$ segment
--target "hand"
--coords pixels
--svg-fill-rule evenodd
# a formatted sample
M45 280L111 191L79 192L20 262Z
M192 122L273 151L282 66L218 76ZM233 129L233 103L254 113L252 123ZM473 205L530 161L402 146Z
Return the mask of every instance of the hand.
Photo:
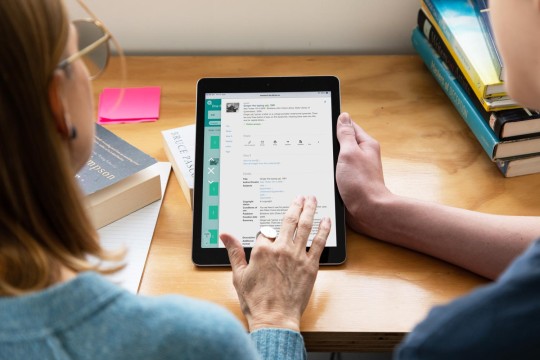
M359 126L352 121L348 113L343 113L338 117L337 128L337 137L340 144L340 151L336 171L336 180L339 191L347 210L347 222L353 229L369 234L370 223L376 222L369 219L375 216L374 210L377 205L381 204L387 196L392 195L386 187L384 181L379 143L371 137Z
M269 239L259 234L252 252L249 265L246 261L245 253L240 241L228 234L219 234L227 249L233 272L233 282L239 297L241 308L248 322L250 331L267 327L284 328L299 331L300 327L300 319L308 303L319 267L319 260L329 234L331 224L328 218L321 219L318 231L312 242L310 249L306 251L307 241L313 225L313 219L317 204L315 197L297 197L284 216L280 231L276 239Z

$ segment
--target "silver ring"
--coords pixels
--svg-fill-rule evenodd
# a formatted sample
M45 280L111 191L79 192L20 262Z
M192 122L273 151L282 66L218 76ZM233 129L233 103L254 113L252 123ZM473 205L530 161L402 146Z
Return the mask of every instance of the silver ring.
M261 229L257 232L256 239L261 234L265 237L269 239L274 240L277 236L277 231L273 228L268 226L264 226L260 228Z

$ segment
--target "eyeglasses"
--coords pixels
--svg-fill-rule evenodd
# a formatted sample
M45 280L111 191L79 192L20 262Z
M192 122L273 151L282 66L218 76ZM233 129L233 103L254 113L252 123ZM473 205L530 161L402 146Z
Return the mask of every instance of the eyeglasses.
M83 20L74 20L73 24L77 30L78 34L78 47L79 51L71 55L59 63L58 67L64 69L78 59L81 58L85 64L89 72L89 79L96 79L105 69L108 63L110 56L110 52L109 41L112 37L109 31L105 28L101 22L91 19L85 19Z

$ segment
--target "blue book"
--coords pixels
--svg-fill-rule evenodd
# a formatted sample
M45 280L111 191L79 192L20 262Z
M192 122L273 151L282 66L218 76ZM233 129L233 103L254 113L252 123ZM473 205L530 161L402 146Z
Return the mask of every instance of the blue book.
M87 212L96 228L100 228L129 214L161 198L161 185L158 165L157 161L153 158L100 125L96 124L96 132L91 157L75 177L85 197Z
M502 141L497 137L458 82L419 29L415 28L412 34L412 44L430 71L441 86L486 152L492 161L525 155L540 153L540 137L533 137L514 140Z

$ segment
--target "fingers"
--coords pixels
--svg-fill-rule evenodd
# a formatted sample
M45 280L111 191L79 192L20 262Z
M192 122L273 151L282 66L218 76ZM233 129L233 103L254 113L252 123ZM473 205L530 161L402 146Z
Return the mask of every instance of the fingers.
M353 127L355 131L356 139L357 143L360 144L367 142L375 142L376 140L369 135L365 130L358 125L356 123L352 122Z
M273 243L276 240L268 238L262 234L260 232L257 236L255 243L255 247L260 245Z
M307 244L308 239L313 227L313 219L316 211L317 205L317 199L313 196L308 196L305 200L303 209L300 215L297 228L295 239L295 244L299 249L304 250Z
M321 255L325 247L327 239L329 235L331 228L331 220L326 217L321 219L317 233L312 242L311 246L307 255L319 261Z
M295 233L302 210L304 206L305 199L304 196L298 196L293 202L287 211L284 216L278 237L276 240L276 243L281 242L292 241Z
M235 273L247 265L244 248L238 239L228 234L224 233L220 234L220 238L226 247L229 258L233 272Z
M284 216L279 234L276 240L269 239L260 233L257 237L255 247L257 247L265 243L269 243L293 244L297 250L305 251L309 237L312 231L314 218L317 207L317 200L315 196L299 196L293 202ZM323 218L320 222L318 231L312 243L311 247L316 249L310 251L312 257L317 255L317 261L325 246L330 231L331 223L328 218ZM242 251L242 264L246 265L245 257L240 242L227 234L222 234L221 237L227 248L231 262L233 264L233 256L236 257L238 252ZM236 245L239 251L234 251Z
M348 113L344 112L338 117L337 128L337 137L341 147L343 150L347 150L357 146L364 142L368 142L375 141L369 134L358 125L352 121Z

